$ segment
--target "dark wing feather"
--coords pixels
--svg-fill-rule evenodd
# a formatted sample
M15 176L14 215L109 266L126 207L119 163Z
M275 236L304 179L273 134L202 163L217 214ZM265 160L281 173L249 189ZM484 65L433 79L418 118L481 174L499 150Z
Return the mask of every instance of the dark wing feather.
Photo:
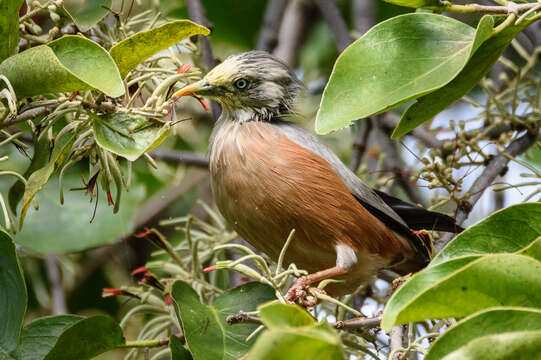
M407 224L412 230L434 230L448 232L458 233L464 230L463 228L456 224L455 220L451 217L437 212L433 212L416 205L406 202L380 191L374 190L378 196L398 214Z

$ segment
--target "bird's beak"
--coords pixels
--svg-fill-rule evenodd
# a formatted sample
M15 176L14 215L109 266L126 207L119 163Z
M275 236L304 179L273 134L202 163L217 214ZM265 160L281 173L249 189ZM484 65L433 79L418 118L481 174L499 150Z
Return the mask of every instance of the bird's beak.
M173 94L173 98L177 99L184 96L196 95L197 96L212 96L214 93L214 87L209 84L204 78L202 80L186 86L181 89Z

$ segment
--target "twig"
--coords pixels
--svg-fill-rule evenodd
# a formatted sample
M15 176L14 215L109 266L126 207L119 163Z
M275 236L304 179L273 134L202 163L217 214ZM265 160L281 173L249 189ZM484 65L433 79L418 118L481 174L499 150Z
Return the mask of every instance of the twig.
M320 11L323 17L327 23L330 29L333 34L336 41L339 52L341 52L349 45L353 42L353 39L349 32L348 28L334 0L314 0Z
M31 109L13 117L8 117L0 126L1 127L7 127L23 121L29 120L42 115L46 115L52 112L58 105L57 103L56 105L46 106Z
M505 168L510 160L506 155L511 156L515 156L519 155L525 151L536 142L538 136L530 133L527 133L510 143L503 153L492 158L481 174L476 180L467 192L471 195L469 199L459 206L456 213L456 223L460 225L466 220L469 214L484 192L484 191ZM440 250L453 238L454 234L445 234L435 243L436 251Z
M150 151L150 154L154 159L159 160L181 164L181 165L192 166L203 168L208 168L209 164L209 159L205 156L189 152L171 150L163 149Z
M397 350L403 348L403 341L404 329L403 325L397 325L392 328L389 335L390 337L390 348L392 356L388 359L392 360L398 360L399 358L399 354Z
M240 311L236 314L227 316L226 321L229 325L232 325L242 323L248 323L261 325L262 323L259 317L252 316L243 311Z
M423 8L441 12L470 13L484 12L500 14L516 14L520 13L525 12L537 6L537 3L517 4L511 1L508 1L506 6L491 5L471 4L460 5L456 4L452 4L448 1L442 1L441 5L435 6L427 6Z
M417 126L414 130L407 134L416 138L428 147L433 148L439 148L443 147L443 142L439 140L422 126ZM389 130L393 130L398 124L400 119L396 113L388 112L381 116L379 120L382 125Z
M371 121L364 121L362 127L359 131L352 145L352 149L353 148L350 162L349 167L354 173L358 170L365 152L367 146L368 138L371 128Z
M45 264L48 281L49 281L51 290L52 308L52 315L62 315L67 313L66 301L62 285L61 277L58 266L58 260L56 255L50 254L45 257Z
M329 324L337 329L352 329L363 330L375 328L379 327L381 322L382 316L377 316L372 318L361 317L343 321L339 321L334 324Z
M268 52L272 52L278 43L278 35L284 12L287 4L287 0L269 0L266 9L262 27L259 36L256 48L259 50L263 50Z
M351 1L351 6L353 17L353 26L355 30L359 35L363 34L371 28L375 23L376 1L356 0Z

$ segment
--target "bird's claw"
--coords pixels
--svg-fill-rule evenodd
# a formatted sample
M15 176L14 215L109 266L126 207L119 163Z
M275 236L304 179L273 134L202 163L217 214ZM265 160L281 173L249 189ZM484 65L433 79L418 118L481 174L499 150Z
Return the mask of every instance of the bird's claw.
M286 294L285 298L288 302L296 304L306 308L310 308L316 305L318 301L317 293L321 293L325 294L324 290L314 287L310 287L310 283L308 282L306 277L303 276L297 279L293 285Z

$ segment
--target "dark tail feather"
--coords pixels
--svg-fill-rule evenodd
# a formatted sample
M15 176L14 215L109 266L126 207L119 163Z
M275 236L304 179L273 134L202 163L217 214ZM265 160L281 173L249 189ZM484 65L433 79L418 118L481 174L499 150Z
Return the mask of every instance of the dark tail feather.
M382 200L394 210L406 223L412 230L419 230L423 229L428 230L434 230L448 232L459 233L465 229L456 224L455 220L451 217L441 213L429 211L419 206L398 199L378 190L374 190Z

